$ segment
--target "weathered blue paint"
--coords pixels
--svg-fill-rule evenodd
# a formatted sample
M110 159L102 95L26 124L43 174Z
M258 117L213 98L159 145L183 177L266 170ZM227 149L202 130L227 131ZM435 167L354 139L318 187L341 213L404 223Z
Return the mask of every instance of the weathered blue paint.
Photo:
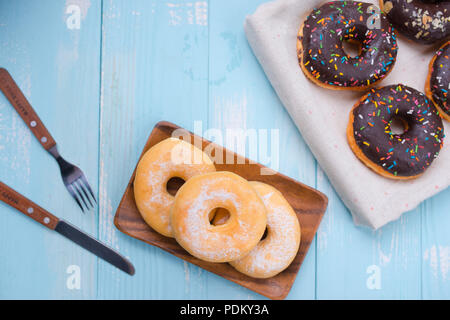
M50 298L223 299L260 299L259 295L182 261L158 249L121 234L113 225L113 217L127 182L151 129L159 120L168 120L191 130L201 123L203 134L212 134L208 129L216 129L225 136L227 129L278 130L280 163L268 162L268 166L327 193L330 201L326 215L288 298L295 299L356 298L361 299L450 298L450 235L447 231L450 224L450 190L446 190L377 232L355 226L348 211L337 196L274 92L248 45L242 27L245 16L253 12L264 0L196 1L119 0L51 1L2 1L0 7L0 66L8 68L59 144L63 155L81 167L98 193L99 207L83 216L63 186L55 163L41 148L4 97L0 94L0 179L54 213L74 223L120 251L132 260L137 270L135 277L129 277L4 205L0 205L0 298ZM77 2L81 10L80 29L68 29L66 8ZM67 289L68 269L71 265L79 266L81 274L81 289Z

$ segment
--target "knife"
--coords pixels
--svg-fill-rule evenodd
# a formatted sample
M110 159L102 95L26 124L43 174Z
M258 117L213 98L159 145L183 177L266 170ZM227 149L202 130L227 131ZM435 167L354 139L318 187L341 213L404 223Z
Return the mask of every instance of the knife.
M0 181L0 200L38 222L48 228L55 231L114 266L130 275L134 275L135 271L134 267L129 261L114 250L103 244L97 240L63 220L58 218L20 194Z

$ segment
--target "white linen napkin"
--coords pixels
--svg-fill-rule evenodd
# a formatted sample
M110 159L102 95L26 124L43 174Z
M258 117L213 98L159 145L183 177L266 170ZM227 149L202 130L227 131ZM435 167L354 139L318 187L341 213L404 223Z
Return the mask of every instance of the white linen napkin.
M331 90L319 87L307 79L299 67L296 52L296 37L300 25L313 8L321 5L324 0L279 0L261 5L254 14L247 17L244 26L248 41L276 92L298 128L301 134L337 192L351 212L355 223L377 229L389 222L398 219L402 213L413 209L426 199L450 186L450 141L446 139L442 150L439 156L419 179L403 181L387 179L375 173L358 160L347 144L346 131L350 109L364 93ZM416 44L399 37L399 50L396 64L391 72L379 86L401 83L423 92L429 62L437 48ZM450 123L444 123L445 131L448 137L450 133ZM379 5L377 0L369 2Z

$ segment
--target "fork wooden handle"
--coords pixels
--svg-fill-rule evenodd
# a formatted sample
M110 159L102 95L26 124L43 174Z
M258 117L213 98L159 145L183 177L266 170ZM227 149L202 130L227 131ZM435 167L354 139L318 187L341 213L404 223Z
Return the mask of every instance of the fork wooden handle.
M59 219L48 212L34 203L30 200L23 196L0 181L0 199L7 204L14 208L48 228L54 230L59 222Z
M0 88L9 101L41 144L47 151L57 144L38 116L14 80L6 69L0 67Z

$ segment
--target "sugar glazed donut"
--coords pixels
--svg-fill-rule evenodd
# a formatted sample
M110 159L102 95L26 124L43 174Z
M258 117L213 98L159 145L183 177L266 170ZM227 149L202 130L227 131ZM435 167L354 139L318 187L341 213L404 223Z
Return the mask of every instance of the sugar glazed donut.
M450 1L446 0L380 0L380 6L382 10L387 16L389 20L399 32L409 39L421 44L432 44L447 39L450 35Z
M327 3L312 12L306 19L300 28L297 41L297 52L300 65L303 71L308 78L320 86L332 89L363 90L382 80L392 69L396 60L398 48L396 37L389 22L384 14L379 14L379 9L371 4L353 1L336 1ZM360 44L360 53L355 57L351 57L343 50L343 41L356 43Z
M247 180L231 172L215 172L196 176L187 181L178 191L175 197L175 202L171 211L171 222L176 240L184 249L197 258L211 262L227 262L241 258L247 254L259 242L265 231L267 220L265 207L262 201ZM229 215L228 221L220 225L214 225L210 223L210 212L219 208L228 209Z
M425 87L425 91L428 97L431 99L438 109L442 117L448 121L450 121L450 106L448 100L448 93L450 90L450 40L439 49L430 62L429 71Z
M357 157L370 168L382 176L395 179L410 179L418 177L427 169L438 155L443 145L444 131L443 124L435 107L424 94L412 88L399 84L373 89L356 104L350 114L350 118L347 130L347 137L351 148ZM399 134L392 133L391 124L396 120L403 123L405 131Z
M194 176L215 171L215 167L211 159L201 150L189 143L175 138L168 138L155 145L146 152L138 163L134 184L134 192L136 204L139 211L146 223L156 231L161 234L168 237L173 237L172 229L170 223L170 209L174 201L174 197L167 190L167 184L170 179L177 177L186 181Z
M260 182L253 182L251 184L263 201L267 211L267 234L265 238L260 241L254 249L243 258L230 262L233 267L242 273L255 278L267 278L272 277L283 271L289 266L296 256L299 248L301 235L299 222L296 214L290 205L280 192L271 186Z

